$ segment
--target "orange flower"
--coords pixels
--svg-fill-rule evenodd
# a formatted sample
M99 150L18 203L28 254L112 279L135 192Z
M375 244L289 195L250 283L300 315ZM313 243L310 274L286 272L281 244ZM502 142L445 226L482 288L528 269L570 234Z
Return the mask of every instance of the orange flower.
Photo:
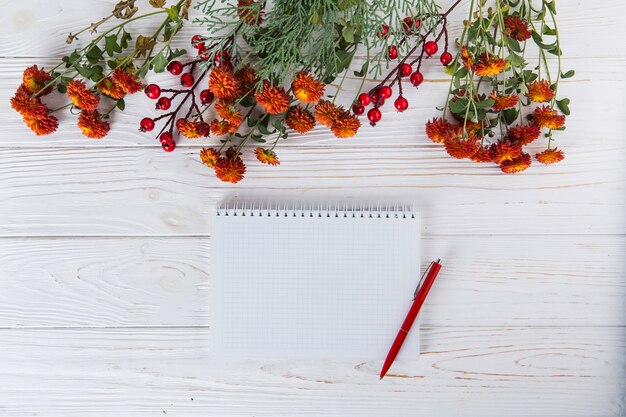
M426 123L426 131L427 137L436 143L443 143L445 139L454 135L459 131L459 125L454 125L445 120L441 118L434 118L433 120Z
M248 66L245 66L235 72L235 75L246 92L250 91L255 85L259 81L255 70Z
M252 0L239 0L237 4L237 13L242 21L249 25L257 25L262 23L263 3L256 2Z
M227 101L232 101L240 95L241 91L241 83L235 76L230 69L225 66L221 66L219 67L214 67L210 74L208 88L217 98Z
M492 91L489 96L490 99L494 100L492 107L495 111L501 111L505 109L514 107L518 102L518 96L514 93L507 95L501 95L494 91Z
M472 161L480 163L489 162L493 162L493 158L491 154L490 149L489 147L480 146L477 151L477 152L473 154L470 158Z
M124 97L126 94L114 80L110 77L103 78L98 84L98 88L101 93L114 99L118 100Z
M498 164L518 158L522 152L522 145L518 143L515 143L508 141L501 140L496 143L491 145L490 150L490 154L494 162Z
M263 107L269 114L278 114L288 110L290 98L289 96L282 87L272 87L268 81L264 81L263 86L263 90L257 93L256 96L257 103Z
M243 120L243 116L237 109L234 104L231 104L220 100L216 102L214 107L218 115L232 125L238 128L241 124Z
M39 69L36 64L32 66L27 68L23 71L23 83L28 93L33 94L38 92L48 83L52 80L52 76L42 69L44 68ZM43 96L48 94L52 91L53 87L52 85L49 85L41 92L36 96Z
M343 110L339 108L329 101L325 100L321 100L316 104L314 114L316 119L319 123L328 127L332 127L336 120L339 115Z
M526 153L522 153L520 156L514 159L505 161L500 164L500 168L504 173L511 174L523 171L529 167L531 163L531 159L530 155Z
M208 125L201 120L191 121L181 118L176 121L176 126L179 132L184 136L188 138L196 138L206 136L208 136L209 132Z
M228 133L234 133L237 131L237 127L231 125L228 121L224 120L218 120L216 119L211 122L210 127L210 132L218 136L224 135Z
M43 115L40 115L36 117L24 116L24 121L29 128L38 136L45 135L52 133L58 128L58 119L54 116L47 114Z
M202 162L210 168L214 168L217 162L220 157L220 153L215 150L216 149L210 148L203 148L200 152L200 157Z
M90 138L99 139L103 138L110 131L110 124L102 119L100 113L96 110L83 110L79 116L78 121L78 126L84 135Z
M479 142L473 137L465 138L460 134L447 137L444 141L445 151L451 156L458 159L468 158L474 155L478 150L480 146Z
M88 90L85 83L78 80L74 80L67 83L67 95L74 105L75 106L88 111L96 109L99 103L99 96Z
M552 149L547 149L542 152L535 155L536 159L541 163L546 164L551 164L556 163L564 159L564 155L563 151L562 151L557 148Z
M46 116L48 113L47 107L41 102L39 98L33 98L23 83L18 88L15 94L10 101L12 108L23 116L35 119Z
M301 71L297 73L292 83L292 89L296 98L305 103L315 103L322 97L325 86L324 84L314 79L310 74Z
M541 80L539 81L535 81L531 83L526 84L528 91L525 95L533 102L548 102L554 98L554 91L550 87L549 83L545 80Z
M541 132L539 126L533 124L528 125L519 125L510 127L508 131L507 138L510 141L518 143L522 145L526 145L530 143L539 138Z
M473 66L473 60L472 56L467 49L467 45L462 47L461 55L462 61L464 66L469 69Z
M331 126L331 130L337 138L349 138L354 136L357 132L361 125L360 121L358 117L352 113L348 111L344 111L336 118L335 123Z
M313 115L307 110L300 106L291 106L287 112L285 120L286 124L289 128L293 129L302 134L307 132L311 130L315 125L315 119Z
M551 129L557 129L563 127L565 123L565 115L559 115L557 111L552 109L548 106L543 106L535 109L532 115L532 118L538 126L542 128L545 127Z
M224 182L236 183L243 179L246 171L246 167L240 157L231 157L219 157L214 167L216 174L217 178Z
M505 32L509 37L518 41L523 41L531 38L532 32L529 27L528 22L516 16L507 16L503 18L504 22Z
M257 158L261 163L271 165L279 165L280 162L276 154L273 150L268 149L264 149L258 146L254 151Z
M134 75L129 74L128 72L123 70L119 68L116 68L113 73L112 77L115 82L122 91L128 94L134 94L142 89L142 85L138 78Z
M465 126L464 127L466 132L471 136L478 137L482 137L483 135L483 128L486 128L487 122L488 121L484 121L481 123L477 122L473 122L469 120L465 122ZM461 124L459 129L463 129L463 124Z
M479 57L478 61L472 65L472 69L476 75L481 76L494 76L503 72L506 66L506 61L503 59L495 55L485 53L481 53Z

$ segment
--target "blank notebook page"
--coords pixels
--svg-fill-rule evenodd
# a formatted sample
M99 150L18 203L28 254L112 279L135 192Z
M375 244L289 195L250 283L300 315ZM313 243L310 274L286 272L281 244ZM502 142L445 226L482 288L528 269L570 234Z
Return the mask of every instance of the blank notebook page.
M337 358L384 359L412 302L413 294L420 277L420 230L418 217L409 211L232 209L217 209L213 219L212 254L212 269L211 340L212 352L219 356L278 358ZM419 353L419 325L416 321L397 358L416 359Z

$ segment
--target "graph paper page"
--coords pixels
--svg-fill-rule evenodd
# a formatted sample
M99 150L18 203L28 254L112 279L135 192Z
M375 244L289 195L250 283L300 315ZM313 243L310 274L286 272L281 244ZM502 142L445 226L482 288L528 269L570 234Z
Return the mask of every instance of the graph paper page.
M413 293L420 276L420 230L418 217L382 218L363 216L302 216L292 212L269 216L249 215L215 215L213 219L212 264L211 344L213 353L222 356L277 358L343 358L380 359L385 357L411 304ZM419 353L419 323L415 322L399 355L398 359L416 359Z

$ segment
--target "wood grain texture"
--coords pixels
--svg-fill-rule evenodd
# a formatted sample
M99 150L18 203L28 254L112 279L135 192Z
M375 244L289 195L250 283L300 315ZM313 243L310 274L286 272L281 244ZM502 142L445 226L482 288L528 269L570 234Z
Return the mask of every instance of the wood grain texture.
M379 362L358 363L338 360L314 361L279 360L268 362L245 360L216 361L211 359L206 328L56 329L0 329L1 345L0 377L10 383L3 386L0 414L17 417L36 414L50 416L109 416L113 415L226 416L410 416L454 415L501 416L505 407L507 416L624 415L626 337L623 327L533 328L471 327L422 330L422 355L418 361L395 364L387 378L378 381Z

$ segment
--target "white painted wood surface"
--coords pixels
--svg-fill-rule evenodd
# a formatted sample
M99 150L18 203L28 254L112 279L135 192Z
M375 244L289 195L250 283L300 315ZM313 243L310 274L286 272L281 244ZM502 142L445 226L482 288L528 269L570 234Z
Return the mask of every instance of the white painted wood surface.
M7 104L25 67L35 62L49 67L61 53L69 51L64 36L107 12L114 2L107 0L0 0L4 20L0 33L0 329L0 416L218 416L583 415L626 415L626 231L624 222L626 169L624 51L622 45L626 4L618 0L591 2L560 0L558 5L566 68L576 68L577 76L562 87L573 102L567 130L557 136L568 157L553 168L535 166L518 176L504 176L494 167L452 160L437 146L425 140L422 127L442 97L446 79L438 65L427 64L425 86L409 97L410 109L401 116L388 108L376 130L365 126L354 140L336 140L321 128L303 137L294 137L280 148L281 167L269 168L250 161L247 179L234 187L218 182L198 161L197 150L210 141L182 141L174 154L165 154L149 136L137 133L137 116L149 112L150 103L138 96L129 100L127 113L116 115L111 134L103 141L86 140L68 120L57 135L41 138L31 135ZM391 377L377 381L378 363L271 361L213 362L208 347L211 238L207 214L219 200L235 197L279 201L397 201L415 204L424 218L424 262L440 255L446 265L424 311L421 360L393 368ZM450 34L458 34L460 21L466 10L461 7ZM197 30L188 26L181 37L180 46ZM348 91L357 88L349 79Z

